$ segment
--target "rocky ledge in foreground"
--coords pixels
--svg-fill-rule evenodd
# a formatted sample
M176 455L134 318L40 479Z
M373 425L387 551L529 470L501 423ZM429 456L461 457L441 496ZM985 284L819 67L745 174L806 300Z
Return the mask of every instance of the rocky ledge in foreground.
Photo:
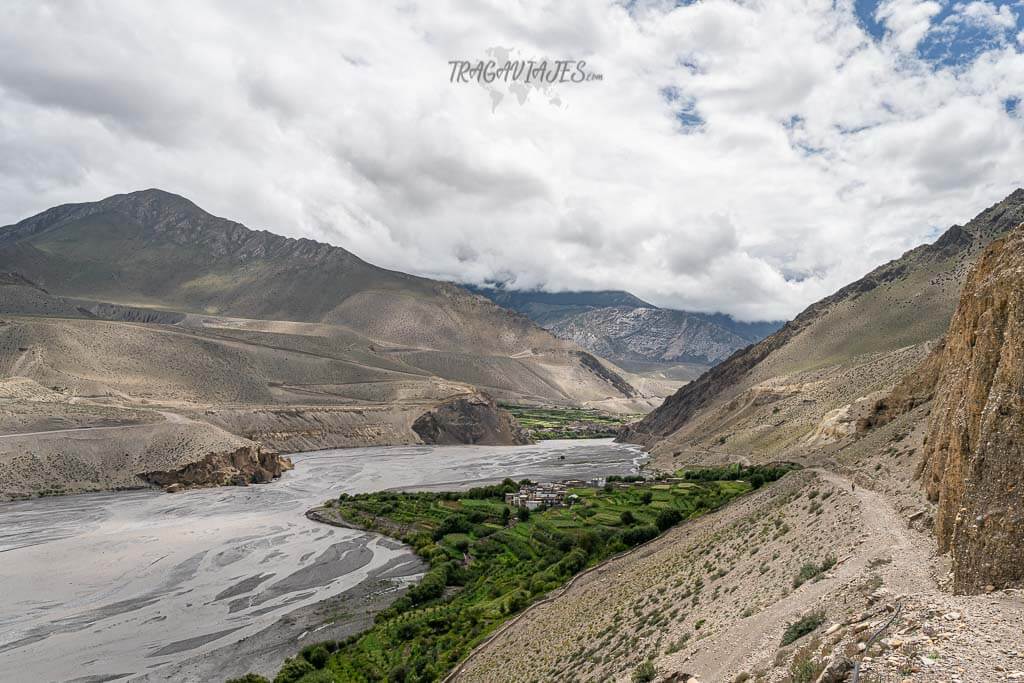
M283 472L293 468L291 460L272 450L264 450L258 443L239 447L232 451L213 452L200 459L173 470L139 473L139 477L148 483L163 487L169 492L176 492L186 488L230 485L243 486L253 483L266 483L281 476Z
M455 444L504 445L521 445L530 443L529 439L509 412L499 407L490 397L480 393L451 399L433 408L416 419L411 427L424 443L444 445Z

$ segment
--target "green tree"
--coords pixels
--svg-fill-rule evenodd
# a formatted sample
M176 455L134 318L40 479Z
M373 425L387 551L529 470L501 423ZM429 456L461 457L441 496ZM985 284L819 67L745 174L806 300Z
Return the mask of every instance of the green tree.
M295 683L308 673L312 673L316 670L314 666L304 659L300 657L296 657L287 659L278 674L274 679L273 683Z
M656 520L656 524L659 530L663 532L679 523L682 519L682 515L678 510L669 508L661 511L658 515Z

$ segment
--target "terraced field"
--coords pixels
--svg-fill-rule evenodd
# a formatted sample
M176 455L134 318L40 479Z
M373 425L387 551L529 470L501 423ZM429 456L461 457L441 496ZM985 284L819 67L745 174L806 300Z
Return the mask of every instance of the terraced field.
M641 483L613 482L601 489L571 488L572 506L530 512L512 509L504 504L504 494L518 489L519 484L508 479L501 484L455 493L406 493L386 492L346 496L315 510L320 520L369 529L400 539L412 546L431 566L422 581L377 618L375 627L346 641L308 646L299 656L288 661L282 670L289 681L344 680L359 681L438 681L501 624L588 567L653 538L682 521L701 515L754 488L748 481L684 481Z

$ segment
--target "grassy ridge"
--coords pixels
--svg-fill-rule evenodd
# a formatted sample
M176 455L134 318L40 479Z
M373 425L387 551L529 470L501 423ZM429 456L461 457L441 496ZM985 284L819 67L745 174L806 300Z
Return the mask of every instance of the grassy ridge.
M612 415L589 409L565 408L543 408L505 404L500 406L510 412L519 424L531 438L537 440L558 439L605 438L615 437L621 427L630 422L639 419L640 415Z
M508 509L502 495L519 487L508 479L505 483L457 493L378 493L344 496L318 511L323 516L373 530L405 541L431 565L423 580L389 608L377 615L375 627L344 642L311 646L287 663L277 683L340 681L434 681L442 678L496 627L585 568L650 539L679 522L707 512L752 489L746 481L706 481L641 484L613 484L601 489L571 489L580 499L573 507L536 511L531 514Z

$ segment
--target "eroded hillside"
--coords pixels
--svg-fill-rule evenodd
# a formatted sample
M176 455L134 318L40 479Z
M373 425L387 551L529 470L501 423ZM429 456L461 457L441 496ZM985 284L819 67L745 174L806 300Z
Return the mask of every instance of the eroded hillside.
M0 405L0 417L12 425L11 433L46 432L26 425L57 423L83 428L135 425L134 417L112 424L110 415L144 415L143 424L158 425L168 413L206 426L195 434L224 435L285 452L316 448L419 443L415 421L446 401L475 400L480 391L510 403L588 406L626 413L647 410L660 398L649 382L630 383L636 377L550 334L526 318L456 286L378 268L335 246L282 237L210 215L183 197L151 189L90 203L59 206L0 231L0 378L25 378L55 391L62 401ZM56 448L45 433L22 438L39 443L38 456L49 463L38 477L26 466L8 470L2 494L21 495L56 485L67 491L101 487L112 481L101 466L90 484L77 476L56 478L58 458L77 458L81 437ZM512 428L496 429L509 418L495 407L491 428L454 430L481 439L509 440ZM222 447L220 435L191 442L197 460ZM91 441L98 443L113 432L92 432ZM123 450L121 440L109 441L108 449ZM143 470L164 470L162 461Z
M652 449L666 463L704 458L707 451L770 459L786 453L803 452L852 434L859 419L872 401L886 394L896 382L920 363L947 329L969 269L987 244L1024 220L1024 190L1018 190L963 226L952 226L936 243L916 248L812 306L763 341L737 353L675 393L625 435L625 439Z

